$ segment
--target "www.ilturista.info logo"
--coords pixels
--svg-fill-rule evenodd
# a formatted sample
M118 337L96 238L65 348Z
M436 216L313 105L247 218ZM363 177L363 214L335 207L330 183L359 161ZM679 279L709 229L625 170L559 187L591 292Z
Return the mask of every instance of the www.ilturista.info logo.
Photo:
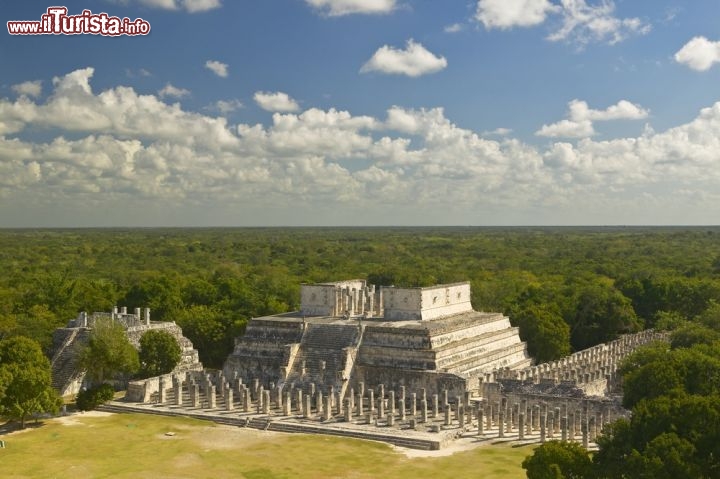
M43 14L40 21L7 21L8 33L12 35L64 35L87 34L110 36L132 35L147 35L151 31L150 23L140 18L133 20L111 16L105 13L94 14L88 9L83 10L80 15L68 15L67 7L47 7L47 13Z

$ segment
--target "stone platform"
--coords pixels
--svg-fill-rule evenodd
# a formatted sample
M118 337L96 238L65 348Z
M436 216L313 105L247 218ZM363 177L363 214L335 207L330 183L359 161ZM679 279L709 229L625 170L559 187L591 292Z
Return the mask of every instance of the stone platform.
M410 390L439 394L446 389L454 396L478 388L485 374L500 369L525 369L533 364L525 345L507 317L501 314L474 311L470 304L470 283L459 283L423 288L367 287L362 279L302 286L300 311L251 319L244 336L237 339L234 351L228 358L223 369L225 376L259 381L267 388L271 384L304 389L319 388L326 394L334 389L343 400L349 388L358 388L361 382L371 388L382 384L389 388L405 387Z

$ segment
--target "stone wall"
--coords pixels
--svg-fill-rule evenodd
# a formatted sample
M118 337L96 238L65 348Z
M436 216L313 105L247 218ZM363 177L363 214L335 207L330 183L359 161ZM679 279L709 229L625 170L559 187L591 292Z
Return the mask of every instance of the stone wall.
M470 283L458 283L421 288L404 288L382 287L383 295L384 319L393 321L402 320L427 320L472 311L470 300Z

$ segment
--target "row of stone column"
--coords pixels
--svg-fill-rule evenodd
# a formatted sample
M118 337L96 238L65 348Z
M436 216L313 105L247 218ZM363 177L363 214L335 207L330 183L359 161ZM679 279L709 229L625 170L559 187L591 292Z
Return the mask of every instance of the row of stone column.
M660 340L667 340L667 334L647 330L635 334L625 335L618 339L609 343L595 346L558 360L533 366L519 371L503 369L484 374L484 379L486 383L502 379L518 379L524 381L538 382L544 379L551 379L557 381L574 381L578 383L584 383L607 378L615 374L621 361L639 347L653 341Z
M478 427L478 435L488 435L492 429L496 430L497 437L501 438L516 434L519 440L524 440L533 435L539 435L539 441L544 442L548 439L558 439L564 441L575 441L581 438L583 446L587 447L589 442L594 441L604 425L611 420L608 413L597 412L593 414L588 408L574 409L557 407L552 408L545 404L537 404L531 405L526 401L508 406L507 398L502 398L501 402L488 403L484 401L476 403L470 411L475 411Z

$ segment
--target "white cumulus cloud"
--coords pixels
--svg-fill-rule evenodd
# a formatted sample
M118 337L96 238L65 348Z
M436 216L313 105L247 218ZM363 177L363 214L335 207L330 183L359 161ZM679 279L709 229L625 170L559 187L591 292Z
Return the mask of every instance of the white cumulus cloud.
M299 110L299 104L286 93L282 92L265 92L259 91L254 94L254 101L264 110L274 112L293 112Z
M29 96L33 97L37 97L41 95L42 91L42 80L36 80L34 81L28 81L13 85L12 89L16 94Z
M591 5L585 0L561 0L554 2L547 0L479 0L474 17L488 29L509 29L515 27L530 27L542 24L551 19L560 18L560 26L546 37L551 41L566 41L581 49L590 42L603 42L613 45L631 36L647 34L651 29L651 25L637 17L621 18L615 16L615 4L610 0L603 0Z
M340 16L352 14L386 14L391 12L396 8L397 0L306 0L306 3L323 13L329 16Z
M244 107L243 103L240 100L234 99L230 100L220 100L216 101L214 105L210 108L218 111L222 114L227 114L242 108Z
M539 136L550 137L583 138L595 135L593 121L628 120L637 120L647 118L649 111L626 100L621 100L616 104L610 106L604 110L590 109L587 102L575 99L568 103L568 118L552 124L544 125L535 133Z
M223 63L215 60L209 60L205 62L205 67L211 71L216 75L220 77L224 78L228 77L228 64Z
M464 29L464 25L459 23L453 23L455 24L448 25L444 28L444 32L447 33L456 33L460 32Z
M683 64L696 71L705 71L709 69L716 63L720 62L720 41L715 42L711 41L704 37L699 36L692 39L681 48L674 56L676 62Z
M548 14L557 11L558 7L554 5L548 0L479 0L476 8L475 18L483 24L488 29L495 28L506 29L514 27L527 27L537 25L544 22Z
M400 74L412 77L416 77L427 74L434 73L446 68L447 64L445 57L435 55L429 51L421 44L409 39L404 50L398 49L385 45L378 49L374 54L360 69L360 73L379 72L387 74Z
M178 98L182 98L190 95L190 91L186 89L182 88L176 87L170 83L167 83L162 89L157 92L161 98L169 97Z
M511 222L687 222L708 223L720 213L720 102L702 110L692 121L658 132L648 128L639 136L597 141L588 135L574 142L554 141L546 146L527 145L503 128L492 138L453 123L442 108L390 107L383 117L354 115L348 110L311 108L299 112L273 113L271 123L229 125L225 119L184 110L180 104L167 104L156 94L140 94L130 87L118 86L94 93L92 86L92 67L54 78L51 94L41 99L23 95L0 99L0 220L4 224L45 224L39 219L49 204L73 213L69 223L81 218L90 225L112 225L119 215L136 224L172 224L172 213L183 224L206 221L231 223L241 209L252 224L312 224L320 217L332 224L346 223L348 217L366 224L430 223L462 224ZM646 118L649 110L625 100L601 109L591 109L585 101L575 100L569 104L567 118L546 128L576 132L591 129L594 122ZM207 219L208 210L220 216Z
M584 0L561 0L563 22L560 28L548 36L549 41L567 41L574 44L580 48L591 42L605 42L609 44L616 44L631 36L648 34L651 29L651 25L636 17L628 18L619 18L614 16L615 6L612 1L604 1L597 5L590 5Z

